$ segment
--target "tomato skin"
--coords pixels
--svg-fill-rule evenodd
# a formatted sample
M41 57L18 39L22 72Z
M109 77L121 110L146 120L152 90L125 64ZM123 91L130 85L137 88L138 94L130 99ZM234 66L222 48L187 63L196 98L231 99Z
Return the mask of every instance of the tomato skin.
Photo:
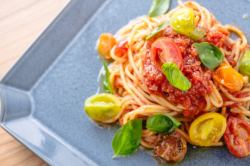
M242 119L236 117L230 116L228 119L227 128L224 135L224 139L227 147L231 154L232 154L235 156L240 158L245 157L250 155L250 124L249 124L245 121Z
M182 55L177 45L170 39L166 37L162 37L160 38L159 38L155 41L153 43L151 47L151 57L152 63L153 61L155 65L161 68L161 65L164 63L168 62L172 62L174 63L181 69L183 61Z
M155 156L161 158L159 159L163 159L168 162L176 162L181 161L184 159L187 152L187 143L184 138L183 138L176 132L173 133L169 135L163 135L161 139L158 143L154 148L154 154Z
M192 144L194 144L200 146L204 146L208 147L213 145L219 141L223 135L226 129L226 118L220 114L219 113L211 112L210 113L206 113L200 116L193 121L189 129L189 135L192 142Z
M84 105L84 109L86 113L89 117L95 121L103 123L112 123L115 118L119 113L121 110L121 106L119 98L118 98L112 94L105 93L101 93L90 97L86 99Z
M195 27L194 19L195 15L193 9L187 8L183 8L181 9L177 9L179 10L175 11L171 17L170 22L171 27L177 32L181 34L183 34L189 36L190 33L194 31Z
M226 87L229 91L234 92L240 91L242 88L244 84L244 80L243 76L234 69L229 65L224 63L217 69L216 70L213 74L213 79L220 84Z
M128 41L123 41L119 43L115 48L115 55L119 57L121 57L125 55L128 51Z
M97 45L97 50L100 56L108 60L111 59L110 52L110 51L117 42L115 38L112 34L108 33L105 33L101 34L98 40Z

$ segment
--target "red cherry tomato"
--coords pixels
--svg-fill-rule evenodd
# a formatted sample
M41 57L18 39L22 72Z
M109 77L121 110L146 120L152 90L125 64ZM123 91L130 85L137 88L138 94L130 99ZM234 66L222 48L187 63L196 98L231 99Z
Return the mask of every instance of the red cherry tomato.
M115 51L115 55L121 57L125 55L127 53L128 49L128 41L123 41L121 42L116 46Z
M231 116L228 118L227 127L227 128L224 134L224 139L228 149L234 156L239 157L245 157L249 155L250 155L250 124L249 124L245 121L236 117Z
M154 62L159 68L164 63L170 62L175 63L180 69L182 66L183 60L182 55L177 45L170 39L165 37L160 37L162 38L159 38L155 41L153 43L151 47L151 54L152 62Z

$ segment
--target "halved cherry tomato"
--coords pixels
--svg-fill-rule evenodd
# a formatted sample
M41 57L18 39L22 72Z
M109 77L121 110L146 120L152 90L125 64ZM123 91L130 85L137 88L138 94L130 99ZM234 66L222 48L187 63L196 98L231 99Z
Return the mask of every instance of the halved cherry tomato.
M151 56L152 62L154 62L158 67L162 65L164 63L170 62L175 63L180 69L182 66L183 60L182 55L177 45L170 39L165 37L160 37L162 38L159 38L155 41L153 43L151 47Z
M170 24L171 26L176 32L187 36L194 40L198 40L202 39L205 35L205 31L203 29L196 27L195 22L195 14L193 9L184 7L186 8L177 9L171 16L170 19Z
M228 149L234 156L239 157L245 157L249 155L250 155L250 124L249 124L245 121L236 117L230 116L228 119L227 127L226 131L224 135L224 139Z
M127 53L128 49L128 41L125 40L125 41L120 42L115 48L115 55L121 57L125 55Z
M243 76L229 65L224 63L214 72L213 76L214 80L218 82L220 84L226 87L229 91L234 92L240 91L242 88L244 84L244 80Z
M163 135L161 139L158 143L154 148L154 155L157 157L161 157L159 158L163 159L168 162L177 162L183 160L186 154L187 150L187 145L186 141L177 133L175 132L169 135Z
M97 43L97 50L100 55L101 56L106 59L110 59L111 58L110 55L110 51L117 42L115 38L112 34L108 33L104 33L102 34L101 34Z
M195 28L195 24L194 21L195 15L193 9L189 8L183 8L176 10L173 14L170 19L170 24L173 29L177 32L186 35L188 35L193 32Z
M224 133L226 129L226 121L225 117L218 113L212 112L208 113L207 113L200 116L192 122L192 123L189 130L189 135L192 142L193 143L196 145L201 146L211 146L218 142L220 140Z
M99 122L106 123L112 123L115 119L121 110L121 104L119 98L118 98L114 95L106 93L102 93L90 97L86 99L84 105L84 109L89 117L94 120Z

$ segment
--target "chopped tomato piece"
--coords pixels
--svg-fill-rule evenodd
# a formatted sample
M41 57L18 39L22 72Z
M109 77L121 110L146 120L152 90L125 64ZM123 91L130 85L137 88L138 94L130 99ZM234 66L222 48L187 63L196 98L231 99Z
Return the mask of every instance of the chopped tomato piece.
M187 150L187 145L186 141L177 133L175 132L169 135L163 135L162 139L154 148L154 154L156 157L160 157L160 159L163 159L168 162L177 162L183 160L186 154Z
M115 55L121 57L125 55L128 51L128 42L127 41L123 41L119 43L115 48Z
M158 38L155 42L154 41L151 47L151 58L155 65L159 67L164 63L170 62L174 63L181 69L183 62L182 54L181 53L177 45L170 39L166 37L160 37L162 38Z
M227 127L226 131L224 135L224 139L228 149L234 156L239 157L245 157L250 155L250 124L245 121L242 119L236 117L230 116L228 119Z
M207 35L207 40L208 42L213 44L219 47L222 47L223 46L225 42L227 37L224 33L217 31L210 31Z

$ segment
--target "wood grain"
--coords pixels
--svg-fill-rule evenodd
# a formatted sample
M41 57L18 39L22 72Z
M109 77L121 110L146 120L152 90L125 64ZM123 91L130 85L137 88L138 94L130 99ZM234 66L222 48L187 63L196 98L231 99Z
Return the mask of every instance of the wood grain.
M71 0L0 0L0 78L1 80L9 70L32 44L68 3ZM47 164L7 133L0 127L0 165L7 166L43 166L47 165Z

